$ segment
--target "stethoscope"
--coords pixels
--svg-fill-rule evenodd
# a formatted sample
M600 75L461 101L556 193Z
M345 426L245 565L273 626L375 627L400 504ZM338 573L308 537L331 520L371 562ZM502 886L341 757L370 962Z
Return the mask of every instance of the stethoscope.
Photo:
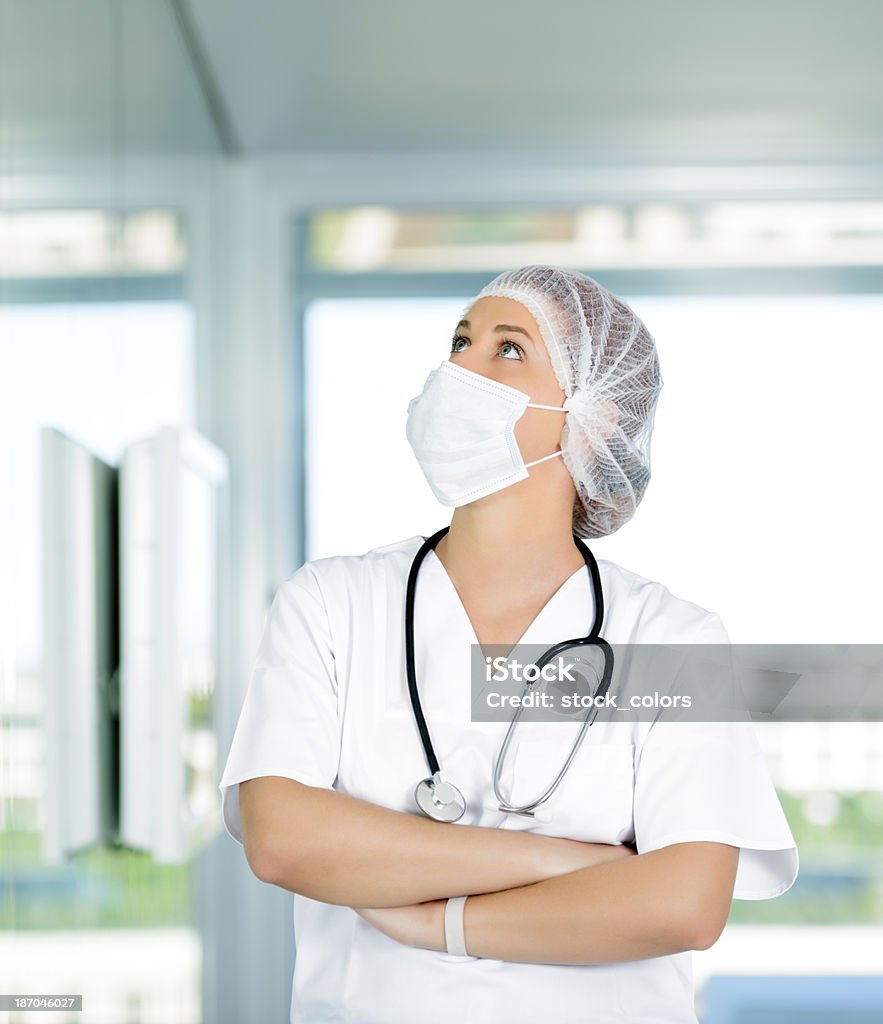
M415 789L415 799L421 810L431 818L444 822L457 822L466 811L466 802L460 790L450 782L441 778L440 767L432 745L416 686L414 635L414 602L419 568L428 551L434 548L451 527L446 526L425 540L413 560L407 583L405 614L405 647L406 667L411 704L431 775L418 783ZM574 533L574 540L583 556L590 573L594 596L594 621L588 636L560 642L545 652L535 664L538 671L565 650L574 646L589 645L599 647L603 653L604 668L594 699L603 698L610 686L614 664L613 649L599 634L604 614L602 590L597 562L588 547ZM500 811L538 817L536 809L551 797L566 773L598 711L598 705L592 701L570 753L552 784L537 799L522 805L512 805L500 794L500 780L503 762L509 746L513 730L521 715L524 706L519 705L509 725L497 757L493 775L493 787ZM533 684L531 680L525 684L525 694Z

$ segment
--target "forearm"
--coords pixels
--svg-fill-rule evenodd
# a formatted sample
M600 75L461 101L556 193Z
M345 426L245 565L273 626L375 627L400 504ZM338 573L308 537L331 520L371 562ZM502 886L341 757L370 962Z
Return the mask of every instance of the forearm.
M567 964L595 964L631 961L707 947L715 941L726 919L732 887L729 870L735 871L735 859L709 872L707 860L700 863L697 852L678 844L625 860L605 863L503 892L471 896L464 906L464 930L470 955L520 962Z
M520 832L435 822L428 818L388 809L332 790L289 784L280 778L268 802L263 879L281 887L327 903L351 906L392 907L461 895L493 892L520 887L583 865L590 854L598 860L614 851L599 844L583 844ZM580 864L574 864L574 848L579 848Z

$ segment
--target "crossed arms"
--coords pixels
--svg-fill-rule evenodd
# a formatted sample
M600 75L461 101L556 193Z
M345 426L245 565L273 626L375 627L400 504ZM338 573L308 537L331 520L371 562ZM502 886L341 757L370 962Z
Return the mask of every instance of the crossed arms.
M443 915L447 897L468 895L463 925L470 955L532 963L591 964L630 961L712 946L722 932L730 909L738 861L738 847L714 842L685 842L639 855L626 846L586 843L527 832L445 824L421 816L395 811L329 789L311 787L280 776L265 776L241 782L239 794L243 842L248 863L258 879L323 902L353 907L378 929L403 943L444 950Z

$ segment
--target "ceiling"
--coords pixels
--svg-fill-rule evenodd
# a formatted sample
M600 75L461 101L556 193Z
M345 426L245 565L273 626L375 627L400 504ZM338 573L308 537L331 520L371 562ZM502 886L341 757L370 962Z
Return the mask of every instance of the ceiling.
M168 0L5 0L0 5L0 172L14 172L18 164L35 159L62 157L102 157L114 154L204 154L220 152L220 141Z
M0 6L0 171L33 156L68 154L279 154L418 151L454 156L489 150L554 157L565 154L602 162L877 161L883 159L883 62L879 59L883 6L878 0L750 0L724 5L679 0L602 3L586 0L450 0L442 5L416 0L248 0L8 0Z

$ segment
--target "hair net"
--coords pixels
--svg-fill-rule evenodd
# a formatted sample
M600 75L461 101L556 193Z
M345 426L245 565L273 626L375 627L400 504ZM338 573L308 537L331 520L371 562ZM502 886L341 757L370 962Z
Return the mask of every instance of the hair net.
M564 460L577 490L573 513L573 533L589 538L612 534L632 517L650 480L650 442L656 404L662 383L654 339L626 302L585 274L547 265L532 265L498 275L472 301L489 296L509 297L523 304L536 319L560 387L565 393L568 412L561 440Z

